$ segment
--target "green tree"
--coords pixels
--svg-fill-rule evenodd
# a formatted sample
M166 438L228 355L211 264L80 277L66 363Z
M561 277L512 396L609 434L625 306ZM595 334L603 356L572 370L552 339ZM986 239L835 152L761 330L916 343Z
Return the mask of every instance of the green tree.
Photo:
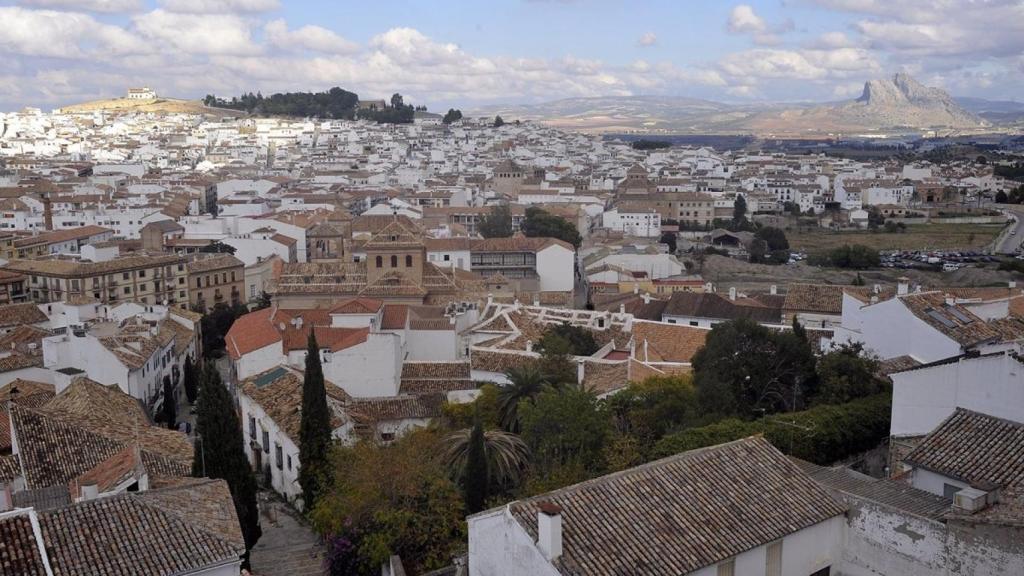
M765 241L769 251L785 250L791 248L784 231L778 228L765 226L758 229L755 233L755 237Z
M442 120L443 124L448 125L461 120L463 116L460 110L454 109L450 109L444 116Z
M746 220L747 209L747 203L743 195L737 194L734 204L733 217L733 223L738 224Z
M656 442L669 432L695 425L703 420L699 409L696 390L689 376L650 377L642 382L634 382L620 392L609 397L606 401L609 413L616 430L621 436L635 440L635 449L645 456ZM615 452L621 455L630 444L621 438Z
M1003 191L1001 190L996 193L995 198L995 202L1001 204L1008 203L1008 195Z
M468 514L473 514L483 509L489 494L489 483L487 461L483 427L478 419L472 429L468 441L465 465L461 480L466 510Z
M196 405L196 423L195 428L198 445L195 450L192 470L193 476L223 479L227 482L239 521L247 550L252 548L261 535L256 497L256 482L245 454L243 432L231 395L221 381L219 373L212 362L207 362L204 367Z
M397 109L404 108L404 101L402 95L398 93L392 95L390 102L392 108Z
M578 356L589 356L593 354L600 348L591 331L582 327L563 322L549 327L545 330L539 342L533 346L535 351L542 352L552 345L557 351ZM556 338L561 338L565 342L555 341Z
M791 328L792 326L792 334L801 341L805 342L805 343L809 342L807 333L805 328L800 322L797 316L794 314L792 321Z
M576 226L567 220L559 216L553 215L535 206L532 206L526 209L526 216L521 226L522 233L528 237L549 237L559 239L571 244L577 249L583 241Z
M191 355L186 358L183 369L183 383L187 399L190 404L195 404L198 395L199 381L201 375Z
M825 262L830 265L839 268L862 270L880 266L880 257L878 251L862 245L845 245L834 249L826 255Z
M468 403L445 403L442 408L445 420L445 424L448 429L470 429L478 417L486 430L501 428L500 412L498 408L499 402L499 391L500 387L492 383L487 383L480 386L476 399Z
M330 489L324 491L310 514L314 527L328 542L328 570L333 575L380 575L380 565L393 555L400 555L408 573L419 574L450 565L452 558L465 548L466 534L465 512L459 490L449 477L445 464L443 439L436 430L422 429L408 433L386 447L365 440L349 447L336 446L329 461Z
M330 415L326 400L326 393L319 348L314 331L310 330L307 344L299 437L299 451L300 467L298 480L302 489L304 506L308 509L312 507L320 493L321 476L324 472L331 439Z
M818 362L819 387L813 400L814 404L841 404L859 398L875 394L881 390L883 385L878 376L879 365L876 359L866 354L860 342L851 344L844 344L822 356Z
M542 339L543 347L540 358L535 362L546 383L556 386L578 384L577 367L571 356L572 350L572 343L566 338L557 334L549 334Z
M163 381L163 399L161 409L162 420L166 423L168 429L174 430L177 426L176 415L177 417L176 404L176 398L174 393L170 376L164 376Z
M223 303L218 303L211 309L205 312L200 322L204 349L204 355L215 356L224 349L225 343L224 338L237 318L249 312L246 306L240 304L233 306ZM204 309L196 311L203 313Z
M677 234L673 232L664 232L661 236L659 242L668 246L670 254L675 254L677 250Z
M218 241L214 241L207 245L199 248L199 252L203 253L232 254L230 255L236 254L237 248L228 244Z
M600 473L604 468L604 445L611 431L610 420L603 404L591 393L573 386L559 389L545 389L531 402L521 402L519 409L522 422L522 437L530 449L534 467L542 477L561 467L577 465L589 473Z
M510 432L517 432L521 429L519 409L524 400L530 401L544 389L546 383L543 375L535 363L527 363L510 368L506 374L509 384L502 387L498 394L498 406L499 420L503 429Z
M813 392L816 384L814 355L810 347L789 331L777 333L746 318L717 324L708 335L705 345L693 358L694 381L702 411L707 414L750 418L763 411L769 413L801 409L805 396Z
M485 238L493 238L510 237L513 232L512 217L510 207L506 204L499 204L492 207L491 212L480 221L478 228L479 233Z
M493 123L493 127L498 128L502 127L505 123L501 116L499 115L497 116L496 116Z

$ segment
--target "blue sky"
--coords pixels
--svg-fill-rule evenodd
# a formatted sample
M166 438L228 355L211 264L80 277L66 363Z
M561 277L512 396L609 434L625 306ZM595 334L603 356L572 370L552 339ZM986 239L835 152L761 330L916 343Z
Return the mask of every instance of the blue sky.
M320 90L338 85L370 98L398 91L434 109L492 103L536 102L564 97L651 94L699 97L729 101L821 101L856 97L865 80L903 71L956 94L1011 100L1024 88L1024 4L1021 0L775 0L741 3L687 0L557 0L330 2L275 0L0 0L0 111L31 104L45 108L88 99L120 95L128 85L149 85L168 96L230 95L246 91Z

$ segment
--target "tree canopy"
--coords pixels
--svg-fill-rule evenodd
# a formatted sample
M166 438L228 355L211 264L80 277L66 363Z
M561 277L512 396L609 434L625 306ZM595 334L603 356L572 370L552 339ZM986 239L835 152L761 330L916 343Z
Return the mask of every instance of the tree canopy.
M443 124L451 124L455 122L460 121L463 117L461 110L454 109L450 109L444 116L442 120Z
M582 242L582 238L576 226L564 218L551 214L540 208L532 206L526 209L526 216L521 226L521 230L526 237L548 237L560 239L578 248Z
M510 237L513 232L512 216L510 207L506 204L499 204L492 207L490 213L482 218L478 226L478 232L485 238L495 238Z
M316 93L306 92L277 93L266 98L261 94L249 93L226 101L211 94L204 97L204 104L208 106L238 110L261 115L274 115L342 119L353 119L359 99L357 94L333 86L329 91Z
M299 453L300 467L298 480L302 490L305 508L311 508L320 494L321 477L324 473L331 439L330 415L326 400L326 393L319 348L314 331L310 330L307 343L299 435Z

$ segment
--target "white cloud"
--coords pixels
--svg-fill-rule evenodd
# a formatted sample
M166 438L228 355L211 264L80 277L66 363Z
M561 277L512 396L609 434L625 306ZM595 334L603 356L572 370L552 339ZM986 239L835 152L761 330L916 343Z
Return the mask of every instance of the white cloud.
M226 14L212 14L208 15L173 13L159 9L133 18L134 25L139 34L151 40L161 47L169 47L185 53L197 54L246 55L257 53L261 50L252 40L248 21L240 17Z
M146 46L130 33L120 27L101 23L91 16L81 13L23 9L18 7L0 7L0 22L4 23L0 35L0 51L29 56L65 58L82 58L100 55L118 55L135 52L146 52Z
M143 9L143 0L19 0L18 4L31 7L63 9L78 11L109 13L134 12Z
M309 50L329 54L352 54L359 50L358 45L323 27L312 25L308 25L289 31L286 21L282 18L268 22L264 27L264 33L268 42L275 47L287 50Z
M167 11L197 14L208 14L221 13L225 14L266 12L276 10L281 6L278 0L161 0L161 4Z
M656 34L653 32L647 32L640 37L638 41L638 45L644 47L649 47L657 45L658 41Z
M750 5L741 4L734 7L730 13L727 25L729 31L737 34L758 33L763 33L767 31L767 26L764 20L756 14Z

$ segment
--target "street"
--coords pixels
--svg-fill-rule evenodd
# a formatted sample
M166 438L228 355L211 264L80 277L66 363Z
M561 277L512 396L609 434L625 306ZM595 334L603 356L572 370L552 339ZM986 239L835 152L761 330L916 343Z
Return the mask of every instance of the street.
M995 205L995 207L1006 211L1012 214L1015 220L996 240L993 252L1000 254L1011 254L1016 252L1024 239L1024 208L1016 205Z

